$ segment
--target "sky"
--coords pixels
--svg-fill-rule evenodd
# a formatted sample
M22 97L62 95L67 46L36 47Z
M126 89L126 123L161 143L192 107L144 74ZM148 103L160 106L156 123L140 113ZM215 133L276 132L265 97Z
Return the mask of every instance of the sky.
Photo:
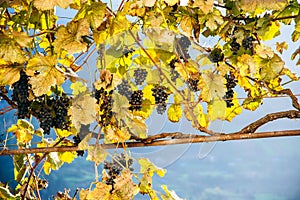
M166 168L168 172L164 178L155 177L153 184L159 190L159 184L166 184L170 190L175 190L180 197L193 200L228 200L297 200L300 196L300 144L300 137L283 137L254 140L233 141L219 142L208 144L190 144L134 149L130 150L134 157L147 157L158 166ZM78 187L87 187L94 178L93 164L83 158L79 158L69 165L65 164L59 171L53 171L49 177L45 176L50 182L48 190L42 192L44 199L48 199L58 190L62 190L66 187L74 190ZM230 132L239 130L247 124L270 112L292 109L290 98L265 99L263 105L254 112L245 111L231 122L217 122L212 124L211 129L218 131ZM149 135L165 131L179 131L187 133L197 133L185 119L176 124L167 121L167 117L154 114L147 122L149 126ZM283 56L288 67L300 76L300 67L289 59L294 50L299 47L299 41L293 45L290 41L290 29L283 27L281 36L276 39L288 42L290 50L284 52ZM292 129L300 129L300 120L278 120L262 127L257 131L266 131ZM11 166L8 162L12 159L0 157L0 162L5 161L9 167L0 170L0 181L8 178L6 172L12 175ZM295 94L300 94L300 82L288 84ZM58 14L70 16L75 13L69 10L66 12L61 9L57 9ZM95 66L96 54L90 58L89 66ZM94 70L90 68L82 74L88 78ZM268 45L275 46L276 40L267 42ZM206 45L214 45L214 41L207 40ZM146 197L140 196L136 199L147 199ZM64 19L59 23L66 23Z

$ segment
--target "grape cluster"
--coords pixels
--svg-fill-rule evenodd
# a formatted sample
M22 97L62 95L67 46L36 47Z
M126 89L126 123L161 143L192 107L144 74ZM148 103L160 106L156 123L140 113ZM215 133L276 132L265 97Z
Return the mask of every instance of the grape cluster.
M121 83L121 85L120 83L117 87L119 95L120 94L126 97L127 97L128 101L131 98L132 92L131 86L129 85L127 80L123 79Z
M75 136L73 138L75 146L79 146L78 145L81 141L81 137L80 139L79 135ZM77 152L77 156L83 156L84 154L84 150L77 150L79 151L75 151Z
M69 108L71 104L71 100L64 94L61 96L53 96L43 95L35 99L32 106L34 111L37 115L38 118L40 122L40 127L44 130L44 134L49 134L50 132L51 127L53 127L61 129L68 130L71 122L70 117L68 114L68 108Z
M110 90L109 92L104 90L104 88L99 89L101 90L96 90L95 95L96 100L100 107L100 117L98 122L100 126L106 126L110 124L111 119L113 115L112 109L113 101L112 97L113 91L114 90Z
M185 60L190 58L190 56L188 52L188 49L191 44L191 42L188 37L184 36L183 36L178 39L177 40L175 48L180 58Z
M175 67L175 64L180 61L176 58L175 58L171 60L169 64L170 68L171 68L170 72L171 80L174 82L176 82L176 80L179 76L179 74L175 69L176 65Z
M198 87L199 79L197 79L189 78L187 81L188 87L189 87L191 91L196 92L200 90Z
M217 63L223 60L224 58L224 54L223 54L221 49L220 48L217 48L213 49L210 53L209 58L212 62Z
M131 171L133 171L133 167L132 169L131 166L133 163L133 159L131 158L126 159L126 155L122 153L114 158L111 162L108 161L104 161L104 169L107 170L108 175L108 179L106 180L106 184L108 185L112 185L112 188L110 192L112 193L114 189L115 179L120 175L124 168L128 167Z
M146 78L148 73L146 69L141 69L139 68L135 70L134 73L134 77L136 85L142 85Z
M134 110L141 110L142 108L142 102L143 94L142 90L136 90L138 91L134 91L133 94L132 94L130 99L129 102L130 105L129 110L133 111Z
M158 114L162 114L166 111L166 107L167 107L166 101L168 97L167 91L166 90L167 88L163 86L157 85L153 88L152 89L152 96L154 96L156 105L157 105L157 107L156 109Z
M19 119L22 119L28 117L30 105L31 103L28 98L29 96L29 92L30 86L28 82L29 80L29 78L23 70L21 70L20 73L20 79L12 85L13 88L12 99L17 105L18 110L17 114Z
M233 38L230 44L231 50L232 51L235 56L239 50L241 46L236 40L236 38Z
M227 107L230 107L234 105L232 102L232 98L234 97L234 93L233 89L236 85L237 81L235 78L235 76L231 73L225 76L227 83L226 81L226 86L227 90L224 97Z
M249 36L245 37L242 41L242 45L246 51L247 50L249 49L252 50L253 48L253 41L255 41L255 38L252 36Z

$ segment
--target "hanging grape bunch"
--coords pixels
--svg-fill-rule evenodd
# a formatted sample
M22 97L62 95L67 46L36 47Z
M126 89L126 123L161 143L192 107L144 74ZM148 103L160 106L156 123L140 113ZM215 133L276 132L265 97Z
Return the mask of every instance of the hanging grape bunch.
M136 90L138 91L134 91L133 94L132 94L130 99L129 102L130 105L129 110L133 111L134 110L138 110L138 111L142 109L142 102L143 94L142 90Z
M227 83L226 81L226 86L227 90L224 97L226 104L227 107L232 107L234 105L232 101L233 96L234 98L234 93L233 88L235 88L237 81L235 78L235 76L231 73L230 73L225 76Z
M17 105L17 110L18 108L17 114L19 119L23 119L24 118L29 117L29 110L31 102L30 102L28 98L29 96L29 92L30 86L28 82L29 80L29 78L23 70L21 70L20 73L20 79L12 85L13 88L12 99Z
M101 90L96 90L95 93L95 97L97 101L97 105L98 103L100 108L100 113L99 120L98 122L100 126L106 126L110 124L111 119L113 115L112 109L113 101L112 97L113 91L113 90L108 91L104 90L104 88L99 89Z
M190 58L190 56L188 50L188 49L191 44L191 42L188 37L184 36L180 37L180 38L175 41L177 41L175 47L177 54L178 52L179 57L185 61Z
M35 99L32 104L32 110L36 113L40 123L40 127L44 130L44 134L50 134L50 129L53 127L61 129L68 130L71 123L70 117L68 114L68 109L71 105L71 101L66 94L62 94L62 96L55 95L53 96L43 95Z
M152 89L152 96L154 96L155 100L155 104L157 105L156 109L158 114L163 114L166 110L167 104L166 102L168 98L167 88L163 86L157 85L153 88Z
M122 153L122 154L115 157L114 157L112 161L110 162L106 160L104 162L104 169L107 171L108 177L105 184L113 186L110 192L111 193L113 192L114 188L115 181L114 181L121 173L124 169L128 168L132 171L133 171L133 167L132 169L131 166L133 163L133 159L131 158L126 159L126 155Z
M132 90L130 85L129 84L127 80L123 79L121 83L121 85L120 83L117 87L119 95L120 94L124 96L129 100L130 100L132 94Z
M148 73L146 69L142 69L138 68L139 69L134 70L134 77L136 85L142 85L146 79Z
M255 40L256 39L252 36L248 36L244 38L242 42L242 45L246 51L247 50L249 49L252 50L253 48L253 43Z
M233 55L236 55L238 51L239 51L241 46L236 40L236 38L233 38L230 44L231 50L233 53Z
M171 60L169 64L169 65L171 69L170 71L171 81L176 82L176 80L179 76L179 74L175 69L176 65L175 67L175 64L180 61L176 58L175 58Z

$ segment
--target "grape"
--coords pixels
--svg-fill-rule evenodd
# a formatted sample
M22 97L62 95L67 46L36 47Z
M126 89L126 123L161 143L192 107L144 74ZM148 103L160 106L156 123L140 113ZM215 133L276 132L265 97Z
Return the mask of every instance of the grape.
M148 73L146 69L142 69L138 68L140 69L136 69L134 72L135 83L138 85L142 85L146 78Z
M183 36L178 39L177 40L175 48L180 58L185 60L190 58L190 56L188 52L188 49L191 44L191 43L188 37L184 36Z
M142 100L143 94L142 90L137 90L136 92L135 90L131 96L129 103L131 106L130 105L129 110L133 111L134 110L141 110L142 108Z
M56 128L65 129L67 130L70 124L70 116L68 116L68 109L70 105L70 101L68 97L66 96L62 97L59 97L55 100L53 102L53 109L55 112L55 116L53 119L53 126Z
M126 97L127 97L128 101L129 100L132 94L132 91L130 85L129 86L128 81L123 79L121 85L120 83L117 87L119 95L120 94Z
M30 105L31 103L28 98L29 96L29 91L30 87L29 82L28 84L29 79L25 72L22 69L20 72L20 79L12 85L13 88L12 99L17 105L18 110L17 114L19 119L22 119L28 117Z
M255 38L252 36L247 36L247 37L243 39L242 44L242 45L246 50L249 49L253 49L253 43L251 42L255 41Z
M233 89L236 85L237 80L236 80L234 75L231 73L225 76L227 83L226 81L226 86L227 90L224 97L223 97L225 100L227 107L230 107L234 105L232 102L232 98L234 97L234 93Z
M48 134L50 134L50 130L52 126L52 110L49 108L45 107L41 107L40 111L37 113L39 121L40 121L40 127L44 130L44 134L50 135Z
M241 46L240 44L236 42L236 38L233 38L231 44L230 42L231 50L232 51L234 55L236 55Z
M96 90L95 94L95 98L96 98L100 108L100 114L98 123L102 126L106 126L110 124L111 119L113 115L112 110L113 100L112 98L113 90L108 91L104 90L104 88L99 89L101 90Z
M132 48L128 49L128 47L125 47L123 51L123 55L126 57L128 57L128 55L133 53L135 50Z
M171 68L170 72L171 80L174 82L176 82L176 80L179 76L179 74L175 69L176 65L175 67L175 64L180 61L176 58L175 58L171 60L169 64L170 68Z
M190 78L187 80L188 86L191 90L191 91L195 92L199 91L198 85L199 81L199 79L194 79Z
M217 63L223 60L224 58L224 54L223 54L221 49L220 48L216 48L212 50L209 56L209 58L212 62Z
M167 106L166 101L168 97L168 95L166 91L167 88L163 86L156 85L153 89L152 87L152 96L156 97L155 98L155 103L157 104L157 108L156 109L158 114L163 114L165 111Z
M127 167L131 170L133 170L131 167L132 163L133 165L133 160L132 158L126 159L125 153L124 155L122 152L122 154L115 157L111 162L107 161L104 161L104 169L108 171L108 179L106 180L106 184L108 185L112 185L112 188L110 192L111 193L113 192L114 188L115 181L113 180L116 179L118 175L119 176L125 167Z

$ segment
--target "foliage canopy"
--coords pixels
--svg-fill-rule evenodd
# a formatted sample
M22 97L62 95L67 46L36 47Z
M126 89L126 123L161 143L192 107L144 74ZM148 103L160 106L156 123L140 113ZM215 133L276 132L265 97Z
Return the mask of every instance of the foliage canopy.
M152 176L156 174L163 177L166 171L156 166L145 158L139 158L140 171L136 174L130 168L132 160L128 148L137 144L145 146L157 143L164 145L176 141L191 142L204 137L217 139L225 138L224 134L209 129L209 125L216 120L231 121L245 110L255 111L263 102L264 98L286 95L291 98L293 109L267 115L234 133L226 133L229 139L254 133L259 127L271 121L282 118L300 118L300 107L297 98L286 85L300 79L285 64L281 54L289 48L285 41L277 42L274 48L267 46L265 41L271 40L281 35L281 26L291 26L291 41L298 42L300 35L299 3L295 0L236 1L226 0L193 0L184 5L177 0L121 0L117 10L113 10L109 4L94 0L52 0L0 1L0 76L1 100L6 102L7 108L1 108L4 114L15 108L19 119L6 132L14 137L19 150L14 153L4 145L5 154L14 154L14 178L19 183L14 193L2 183L0 187L0 197L14 199L40 199L39 190L44 189L46 184L36 173L39 167L49 176L52 170L57 170L65 163L71 163L77 156L87 152L87 160L94 162L96 167L103 162L105 166L99 179L97 172L95 182L87 189L82 189L79 193L79 199L131 199L139 193L148 195L152 199L181 199L163 184L164 195L152 189ZM149 136L146 121L154 112L166 115L170 121L176 123L185 117L200 134L165 133ZM96 78L92 81L78 76L78 72L89 67L87 63L96 50L98 54ZM77 14L65 24L56 23L61 18L55 11L57 7L73 9ZM112 162L107 162L108 154L105 148L122 147L125 154L111 156ZM300 48L294 50L290 58L300 64ZM213 38L216 42L209 47L202 43L205 38ZM73 199L66 193L58 193L55 199ZM40 128L35 129L31 122L32 117L39 121ZM37 144L32 143L33 138L38 140ZM97 143L91 144L93 137Z

